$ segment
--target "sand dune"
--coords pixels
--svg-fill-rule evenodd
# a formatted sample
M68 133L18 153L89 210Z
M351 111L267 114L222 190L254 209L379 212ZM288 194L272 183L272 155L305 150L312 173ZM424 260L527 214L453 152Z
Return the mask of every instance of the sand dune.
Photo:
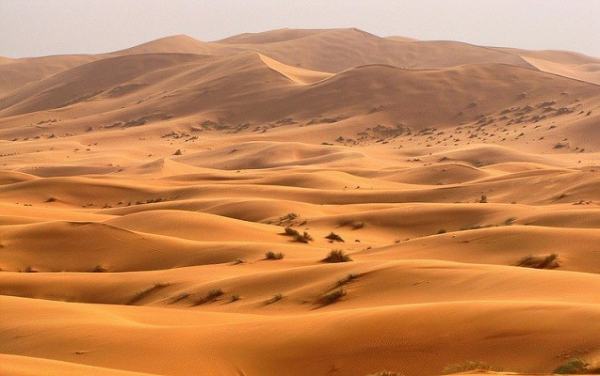
M207 43L180 34L105 54L0 60L0 375L175 375L369 375L386 369L408 376L459 374L548 374L574 357L589 363L589 372L600 365L600 87L596 78L597 58L566 52L495 48L450 41L423 41L400 37L384 38L353 28L312 30L288 29L242 34Z

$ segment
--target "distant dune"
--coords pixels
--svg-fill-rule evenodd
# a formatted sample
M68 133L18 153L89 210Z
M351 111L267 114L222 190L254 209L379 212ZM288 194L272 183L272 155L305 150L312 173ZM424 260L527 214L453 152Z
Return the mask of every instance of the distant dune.
M286 375L378 375L386 369L407 376L452 374L485 375L549 375L562 368L575 374L598 374L600 363L600 59L566 51L537 51L479 46L453 41L423 41L399 36L381 37L353 28L341 29L284 29L237 35L210 43L179 34L106 54L0 59L0 375L104 375L117 376L200 375L253 376Z

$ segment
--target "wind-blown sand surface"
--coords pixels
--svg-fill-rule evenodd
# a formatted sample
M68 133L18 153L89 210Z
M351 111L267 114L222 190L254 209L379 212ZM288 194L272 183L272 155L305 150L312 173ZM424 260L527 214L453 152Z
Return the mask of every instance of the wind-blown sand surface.
M600 95L598 59L566 52L490 48L449 41L418 41L399 37L381 38L356 29L314 30L284 29L203 43L186 36L168 37L114 53L0 60L0 375L358 375L390 370L406 375L434 375L461 370L451 365L481 362L479 371L546 375L574 357L600 369ZM323 262L331 250L342 250L347 262ZM299 232L297 238L286 233L286 227Z

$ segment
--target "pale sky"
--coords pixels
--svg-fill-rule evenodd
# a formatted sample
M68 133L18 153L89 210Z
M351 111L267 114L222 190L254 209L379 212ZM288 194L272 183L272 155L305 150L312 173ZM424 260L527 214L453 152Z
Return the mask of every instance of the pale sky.
M556 49L576 51L600 58L600 0L322 0L80 0L0 0L0 56L17 57L57 54L106 52L125 48L168 35L186 34L200 40L209 41L245 32L256 32L279 28L320 28L355 27L380 36L399 35L425 40L457 40L482 45L515 47L530 49Z

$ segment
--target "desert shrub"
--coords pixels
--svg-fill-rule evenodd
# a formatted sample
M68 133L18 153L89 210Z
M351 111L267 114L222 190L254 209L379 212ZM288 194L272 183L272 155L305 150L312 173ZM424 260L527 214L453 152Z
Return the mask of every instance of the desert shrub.
M173 155L178 156L183 154L181 150L179 149L177 149L173 154Z
M195 305L198 305L212 302L216 300L224 294L223 290L219 289L211 289L207 294L196 302Z
M482 203L487 203L488 201L487 196L485 195L481 195L479 202Z
M564 363L555 369L552 373L559 374L600 374L600 367L596 368L592 368L588 363L581 359L577 358L573 358Z
M290 221L295 219L298 218L298 214L294 213L295 212L291 212L280 218L283 221Z
M305 231L301 236L300 234L294 237L294 240L297 242L307 243L313 240L312 236Z
M440 234L445 234L447 231L445 229L442 229L438 230L437 234L439 235Z
M348 219L343 221L339 224L341 227L348 226L350 226L353 230L357 230L362 228L365 226L364 222L360 221L357 221Z
M336 284L339 287L347 284L358 278L358 274L356 274L350 273L343 278L337 281Z
M399 373L390 371L380 371L375 373L367 375L368 376L403 376Z
M240 258L238 258L232 262L232 265L237 265L245 263L245 260Z
M49 203L57 201L57 199L53 197L49 197L46 201L45 199L45 202Z
M337 289L335 290L327 293L322 296L318 301L319 304L324 305L328 305L336 302L346 295L346 291L343 289Z
M343 238L339 235L333 232L332 232L324 238L328 239L332 242L335 241L340 242L344 242Z
M290 227L286 227L284 230L284 234L287 236L298 236L300 235L298 231Z
M323 259L322 262L331 263L335 263L352 261L351 257L343 252L342 250L332 250L328 255L328 256Z
M96 265L93 269L92 272L97 272L95 273L103 272L107 272L107 269L100 265Z
M232 294L230 298L230 302L232 302L232 303L241 299L241 297L237 294Z
M308 242L313 240L312 236L305 231L302 234L296 230L290 227L286 227L284 231L284 235L288 236L293 237L296 242L308 243Z
M352 228L356 230L359 229L363 228L364 226L364 222L358 221L356 221L352 223Z
M266 304L272 304L279 301L283 299L283 295L280 293L278 293L273 296L274 297L269 298L266 302Z
M191 295L188 293L182 293L180 294L175 296L171 298L170 302L168 303L173 304L174 304L186 299Z
M284 258L284 254L280 252L277 252L269 251L265 253L265 259L268 260L280 260Z
M524 267L540 269L552 269L560 267L558 260L558 255L554 253L546 256L534 256L530 255L522 258L517 264L517 266Z
M445 367L442 374L451 374L470 371L502 371L502 370L491 366L483 362L479 361L467 361L459 363L453 364Z
M158 282L147 288L136 293L127 303L128 305L132 305L137 303L143 299L158 291L159 290L169 286L171 284L167 283Z

